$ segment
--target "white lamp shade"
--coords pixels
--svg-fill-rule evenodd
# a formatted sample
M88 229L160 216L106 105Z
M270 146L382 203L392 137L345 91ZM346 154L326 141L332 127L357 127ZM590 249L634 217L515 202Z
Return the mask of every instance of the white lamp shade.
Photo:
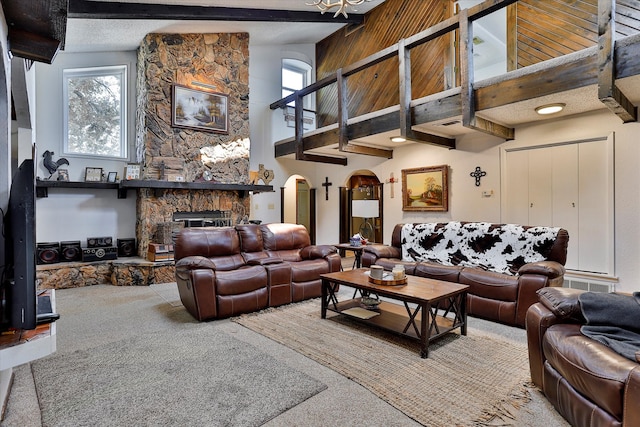
M379 200L352 200L352 217L371 218L377 218L379 215Z

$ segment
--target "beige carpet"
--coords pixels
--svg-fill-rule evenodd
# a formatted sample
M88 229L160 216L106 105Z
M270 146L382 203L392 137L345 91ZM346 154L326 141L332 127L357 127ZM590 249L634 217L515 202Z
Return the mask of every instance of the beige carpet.
M451 334L431 344L428 359L420 359L418 342L393 335L361 324L344 316L336 315L326 320L320 319L320 301L318 299L241 316L232 320L295 350L359 383L395 407L424 425L435 426L511 425L521 405L528 401L529 393L527 389L529 378L528 359L526 346L469 328L467 336Z

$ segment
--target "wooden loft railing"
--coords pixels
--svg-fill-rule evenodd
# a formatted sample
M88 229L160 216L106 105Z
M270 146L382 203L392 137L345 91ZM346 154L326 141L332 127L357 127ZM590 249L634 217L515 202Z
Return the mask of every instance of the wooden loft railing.
M474 85L472 78L474 74L472 49L473 37L472 25L474 21L517 2L517 0L489 0L469 9L463 9L461 13L355 63L338 69L336 73L271 104L270 109L284 108L290 101L295 101L295 135L293 139L277 142L275 149L276 157L294 154L297 160L302 160L346 165L347 158L312 154L306 151L338 143L339 152L360 154L391 158L392 150L357 145L349 141L365 136L400 129L400 134L410 140L433 144L448 148L455 148L455 139L413 130L412 126L462 115L464 127L509 140L514 138L514 129L480 117L476 113L483 110L535 98L544 95L597 84L599 100L624 122L637 121L637 109L615 85L616 79L640 74L640 37L636 43L627 43L615 48L615 0L598 0L598 45L585 49L582 55L567 55L560 61L549 60L531 72L521 72L526 69L504 74L489 86ZM460 87L415 100L411 100L411 49L457 30L460 34ZM347 94L346 77L395 57L399 59L399 105L358 117L349 118L347 111ZM338 113L336 125L323 127L307 134L303 133L302 98L332 84L336 84L338 93Z

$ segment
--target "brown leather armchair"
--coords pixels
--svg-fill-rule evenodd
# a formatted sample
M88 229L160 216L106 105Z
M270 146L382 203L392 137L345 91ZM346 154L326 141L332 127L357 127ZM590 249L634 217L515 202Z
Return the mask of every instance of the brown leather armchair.
M581 334L580 329L585 322L578 299L582 291L564 288L542 288L538 293L540 302L531 306L527 312L526 321L530 369L533 383L538 386L560 414L573 426L640 426L640 364L620 355L601 343Z

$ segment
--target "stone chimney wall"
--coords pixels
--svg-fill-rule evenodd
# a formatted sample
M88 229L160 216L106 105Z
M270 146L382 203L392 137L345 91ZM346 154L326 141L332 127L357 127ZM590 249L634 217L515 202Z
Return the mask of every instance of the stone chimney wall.
M159 174L160 165L172 165L172 173L181 175L185 182L202 181L204 171L214 182L249 184L249 35L245 33L224 33L220 34L150 34L145 37L138 50L137 106L136 119L136 161L142 165L142 179L167 179ZM140 256L145 256L148 245L152 241L158 223L171 221L174 212L192 212L214 210L233 210L235 215L249 214L250 205L248 196L235 191L183 190L167 190L139 189L138 193L136 231ZM198 90L211 91L228 95L228 134L172 127L172 90L174 83Z

